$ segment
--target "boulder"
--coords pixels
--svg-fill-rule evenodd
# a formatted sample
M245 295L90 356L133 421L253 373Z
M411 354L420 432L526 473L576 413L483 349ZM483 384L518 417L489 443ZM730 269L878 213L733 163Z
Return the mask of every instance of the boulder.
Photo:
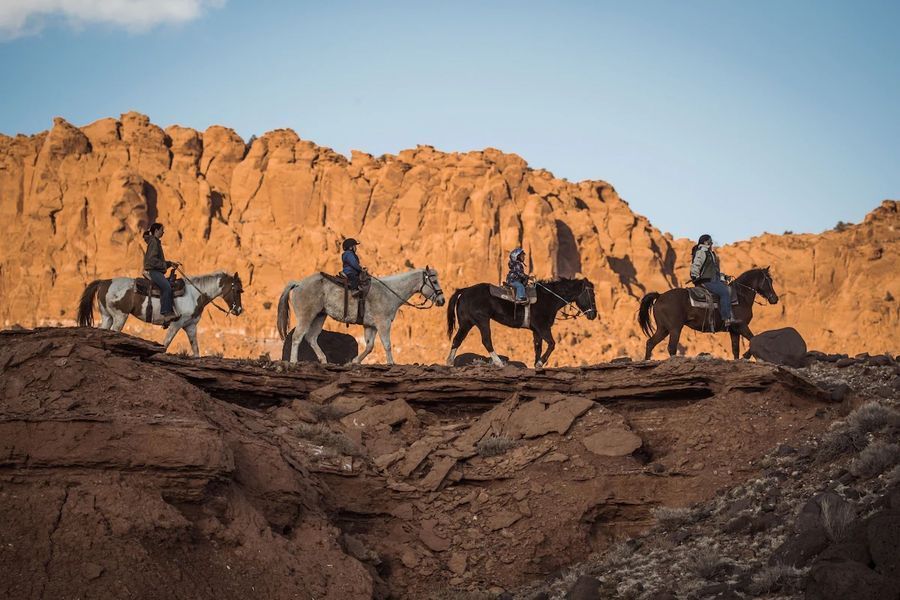
M592 453L603 456L627 456L639 448L643 444L641 437L626 429L609 429L594 433L584 439L583 444Z
M806 343L802 336L792 327L766 331L756 335L750 340L749 349L744 357L752 357L776 364L797 367L803 367L806 363L807 348Z
M900 581L885 577L862 564L850 561L828 562L823 561L815 564L810 571L806 584L805 595L806 600L896 600L900 595Z
M358 344L355 338L350 334L322 330L317 339L318 344L325 354L328 364L347 364L358 355ZM298 362L318 362L317 357L305 338L301 343L298 355ZM295 329L291 329L283 342L282 360L289 361L292 341Z
M585 575L581 575L565 595L566 600L595 600L599 597L600 581L593 577Z

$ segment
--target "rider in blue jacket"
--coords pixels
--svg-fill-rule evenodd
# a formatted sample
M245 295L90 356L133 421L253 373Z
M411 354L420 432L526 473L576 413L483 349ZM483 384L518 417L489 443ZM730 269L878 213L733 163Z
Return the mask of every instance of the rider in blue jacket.
M349 281L351 289L357 290L359 288L360 276L366 271L361 265L358 257L356 253L356 247L361 244L353 238L349 238L343 241L342 247L343 251L342 258L342 271Z
M516 300L519 304L527 302L526 287L529 278L525 271L525 252L520 246L510 252L508 265L509 269L505 282L516 290Z

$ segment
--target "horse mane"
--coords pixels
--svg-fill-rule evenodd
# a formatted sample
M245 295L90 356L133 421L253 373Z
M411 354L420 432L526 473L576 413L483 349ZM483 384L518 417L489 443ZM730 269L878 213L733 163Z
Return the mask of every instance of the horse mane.
M765 267L755 267L748 270L736 277L736 281L744 283L758 275L767 274L769 273L769 266Z
M583 287L587 280L583 278L556 278L552 279L541 279L536 282L557 292L564 293L568 292L569 293L576 291L575 286L579 285Z

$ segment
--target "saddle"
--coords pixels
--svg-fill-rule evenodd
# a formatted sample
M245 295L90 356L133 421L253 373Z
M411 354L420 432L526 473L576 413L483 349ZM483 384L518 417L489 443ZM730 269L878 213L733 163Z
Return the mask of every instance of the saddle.
M718 308L718 297L702 286L688 287L690 303L692 307L703 308ZM729 286L729 289L732 305L736 305L739 303L734 286Z
M344 292L343 309L343 314L342 321L347 322L349 305L349 299L350 295L358 299L357 313L356 317L355 324L362 324L365 314L366 297L370 288L371 282L371 277L364 273L360 275L359 282L359 286L357 290L350 290L350 281L342 272L336 275L332 275L321 271L320 275L325 279L343 288Z
M144 277L134 278L134 291L140 295L149 296L156 298L160 298L160 289L149 279ZM185 283L183 279L170 280L173 292L173 297L179 297L184 295L186 290Z
M514 303L515 307L514 314L520 305L516 300L516 293L515 289L507 285L497 286L489 284L490 295L509 302ZM537 299L536 285L527 285L526 292L527 303L523 303L524 309L523 321L521 327L527 329L530 325L530 305L535 303Z
M515 289L507 285L497 286L493 285L489 285L491 295L506 301L516 303L516 293ZM537 297L536 286L530 285L532 286L526 286L526 294L529 305L536 303Z

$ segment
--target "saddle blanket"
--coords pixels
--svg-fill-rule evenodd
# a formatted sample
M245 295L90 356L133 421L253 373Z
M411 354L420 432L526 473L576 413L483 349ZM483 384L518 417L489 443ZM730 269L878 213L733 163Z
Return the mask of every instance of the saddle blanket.
M708 290L702 287L697 286L688 288L691 307L706 308L718 308L718 297L714 295ZM729 286L732 305L737 305L738 301L734 287Z
M159 298L160 296L160 290L151 280L144 277L134 278L134 291L139 294ZM181 279L176 279L172 285L173 289L173 297L183 297L186 291L185 280Z
M516 294L514 288L505 285L501 286L490 285L490 294L493 296L509 302L515 302ZM526 295L528 299L528 304L534 304L537 299L536 286L526 286Z

